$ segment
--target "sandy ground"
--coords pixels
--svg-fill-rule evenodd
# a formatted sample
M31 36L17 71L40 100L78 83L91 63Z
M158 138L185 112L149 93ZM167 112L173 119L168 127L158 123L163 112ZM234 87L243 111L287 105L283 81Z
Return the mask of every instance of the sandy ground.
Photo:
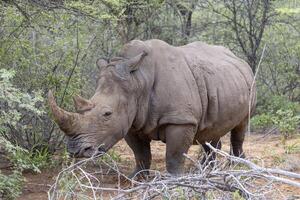
M300 174L300 137L292 138L287 141L287 146L292 146L292 143L299 147L287 149L292 152L286 153L287 148L284 148L279 135L271 135L265 136L258 134L247 135L244 145L244 149L247 157L252 159L255 158L258 160L258 165L265 167L279 168L292 171ZM45 170L38 174L33 174L29 173L25 174L26 180L25 186L19 200L38 200L47 199L47 192L51 184L53 184L56 176L61 169L59 166L58 168ZM134 158L132 152L124 141L121 141L112 149L121 157L120 166L121 171L125 174L129 174L134 167ZM157 141L151 142L152 155L153 159L151 168L163 172L165 171L165 144ZM278 185L278 187L282 193L282 199L300 199L300 188L295 188L282 185ZM189 151L189 155L194 158L197 158L201 150L199 146L192 146ZM229 152L229 137L225 136L222 140L222 150ZM113 186L117 181L117 177L113 176L106 178L106 185ZM186 168L189 168L189 163L186 163Z

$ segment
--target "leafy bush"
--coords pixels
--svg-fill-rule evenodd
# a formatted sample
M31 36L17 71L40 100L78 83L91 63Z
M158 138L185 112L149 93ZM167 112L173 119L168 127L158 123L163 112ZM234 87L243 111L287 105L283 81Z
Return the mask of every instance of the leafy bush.
M32 126L25 121L26 116L32 118L37 118L45 113L41 103L42 103L43 99L38 91L31 94L24 92L17 88L11 83L16 73L12 70L0 69L0 146L3 147L6 152L6 156L13 165L14 171L11 175L5 175L0 173L0 199L15 199L21 192L23 180L22 173L25 170L29 170L35 172L40 172L41 167L42 168L49 165L50 157L47 148L42 149L40 148L32 148L28 150L22 147L29 147L31 145L24 145L23 141L30 141L25 139L27 137L34 131ZM20 146L19 144L24 146Z
M24 147L32 146L29 144L24 144L24 141L30 142L25 139L31 136L29 135L33 135L34 127L29 123L25 120L36 118L37 120L44 112L42 105L43 99L41 96L40 92L33 92L31 94L24 92L17 88L12 84L12 80L15 75L15 71L12 70L0 69L0 127L0 135L15 145L21 145Z
M15 170L11 175L5 175L0 172L0 199L5 199L9 200L12 199L16 199L21 193L22 187L24 180L22 176L21 172Z
M290 110L294 113L292 114L296 114L297 110L299 112L300 107L298 103L290 101L286 96L279 95L275 95L267 98L264 103L258 106L258 110L260 113L264 113L275 114L279 110Z
M13 163L15 168L21 171L26 170L31 170L35 172L39 172L39 169L47 166L50 159L50 156L47 147L31 148L28 150L24 149L20 144L25 144L21 142L33 132L33 127L29 124L24 123L24 115L33 117L38 117L45 113L41 103L44 101L39 92L34 92L30 94L23 92L12 84L12 80L16 73L12 70L0 69L0 86L1 84L0 93L0 142L7 152L8 159Z
M271 126L273 124L272 120L272 116L270 114L266 114L264 113L260 115L255 115L257 116L253 117L251 121L251 125L257 129L264 129Z
M252 118L251 123L252 121L252 126L256 129L263 129L267 128L271 126L274 126L279 129L279 130L284 136L288 136L296 132L300 122L300 118L299 113L300 107L298 103L292 102L282 96L273 96L273 97L263 104L263 108L258 107L258 109L261 113Z
M13 165L14 170L11 175L5 175L0 173L0 199L16 199L21 193L22 188L24 180L22 173L24 170L36 172L40 172L41 168L48 167L51 162L50 156L49 152L45 149L44 151L29 151L19 146L14 145L2 137L0 135L0 146L3 146L6 152L6 156Z
M300 117L299 115L295 115L292 110L278 110L272 120L273 120L274 125L279 128L280 132L286 135L287 136L293 133L295 133L300 122Z
M51 156L47 149L41 150L43 151L32 149L34 150L29 151L19 146L14 145L8 141L3 138L0 137L0 145L3 146L6 152L6 155L9 160L13 165L15 169L21 172L25 170L34 172L39 173L41 168L49 167L50 164L51 166Z

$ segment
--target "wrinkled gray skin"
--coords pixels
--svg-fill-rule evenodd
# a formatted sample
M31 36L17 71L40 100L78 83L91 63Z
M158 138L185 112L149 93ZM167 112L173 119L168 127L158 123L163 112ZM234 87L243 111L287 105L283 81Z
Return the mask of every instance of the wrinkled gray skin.
M172 174L179 174L183 172L184 160L183 153L186 153L191 145L201 143L207 153L211 151L205 144L206 140L219 149L221 147L219 139L227 133L231 131L231 152L236 156L243 156L242 146L247 125L250 94L250 90L253 79L253 74L247 63L237 57L229 50L221 46L213 46L200 42L196 42L183 46L175 47L159 40L152 40L144 41L134 40L124 46L119 53L119 57L108 63L101 59L96 62L100 70L100 76L95 93L89 101L78 96L74 98L77 113L70 113L58 107L51 92L49 94L49 100L55 120L68 137L68 151L78 157L89 157L100 151L106 151L120 140L124 138L133 151L136 159L136 168L133 174L141 170L150 168L151 158L150 144L151 140L160 140L166 143L166 167L168 172ZM254 86L252 98L251 109L255 107L255 88Z

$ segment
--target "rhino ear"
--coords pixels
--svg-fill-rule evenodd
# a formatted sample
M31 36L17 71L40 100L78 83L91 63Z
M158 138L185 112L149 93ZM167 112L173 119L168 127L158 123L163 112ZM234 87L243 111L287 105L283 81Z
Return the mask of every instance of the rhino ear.
M96 62L96 64L99 70L100 70L104 67L107 66L108 63L107 60L103 59L104 58L99 58Z
M130 58L130 59L126 61L121 64L124 69L125 67L126 71L132 72L137 70L139 66L140 63L147 54L144 50L143 52L132 58Z
M83 98L78 95L77 95L73 97L73 99L76 111L79 113L82 113L86 111L90 110L95 107L94 103L93 103L89 100Z

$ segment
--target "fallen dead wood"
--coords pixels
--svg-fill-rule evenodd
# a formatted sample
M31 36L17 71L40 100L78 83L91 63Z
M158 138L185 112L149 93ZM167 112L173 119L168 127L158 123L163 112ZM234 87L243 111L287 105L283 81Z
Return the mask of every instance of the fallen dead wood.
M259 166L248 160L241 158L233 156L232 156L225 152L217 149L212 146L208 143L206 143L212 150L220 155L224 156L224 157L236 162L244 164L251 168L253 170L262 173L267 173L263 175L275 181L276 181L291 185L295 187L299 187L300 189L300 174L287 171L279 169L265 168ZM273 174L275 174L285 176L290 178L299 179L298 182L285 178L278 177Z
M48 200L65 199L69 198L80 199L176 199L180 198L187 199L205 199L209 198L216 199L232 199L232 195L237 195L246 199L268 199L273 195L280 195L280 191L277 188L278 183L288 185L296 188L300 188L300 174L282 170L261 167L254 163L248 160L232 156L223 151L216 149L207 143L210 148L219 155L217 160L209 163L208 165L202 166L199 161L185 155L191 162L193 166L185 175L175 177L168 174L164 174L154 170L149 170L150 175L146 179L142 180L130 179L119 170L118 165L109 155L105 154L105 158L98 156L83 160L61 171L57 177L55 182L48 192ZM104 184L105 178L105 174L111 173L112 170L117 177L116 186L108 186ZM88 165L92 164L99 166L99 170L89 169Z

